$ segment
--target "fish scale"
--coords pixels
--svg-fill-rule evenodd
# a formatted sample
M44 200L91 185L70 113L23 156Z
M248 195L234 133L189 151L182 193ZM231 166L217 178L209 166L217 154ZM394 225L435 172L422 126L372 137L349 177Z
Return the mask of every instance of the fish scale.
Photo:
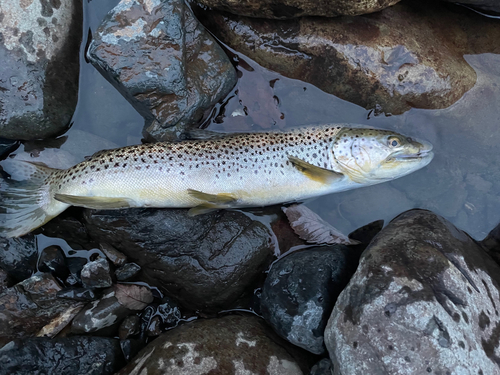
M101 151L82 162L66 170L56 170L34 163L9 159L1 164L12 179L0 181L0 235L7 237L20 236L45 223L62 212L71 205L97 209L114 209L132 207L189 207L192 214L200 214L214 209L262 206L286 202L300 201L313 197L374 184L403 176L427 165L432 159L431 144L410 139L391 131L373 129L351 124L331 124L297 129L284 132L222 134L210 139L139 145Z
M285 133L247 133L235 134L217 139L187 141L175 143L163 143L132 146L101 152L87 160L67 170L55 172L50 183L53 193L89 196L118 197L131 197L137 206L174 207L191 207L200 201L188 194L188 189L198 190L209 194L228 193L235 193L241 201L240 205L266 205L276 203L282 199L291 200L297 192L310 188L323 188L320 184L307 178L292 165L287 156L292 155L318 167L330 169L329 145L342 126L298 129ZM286 188L278 199L264 196L270 187L275 189L282 186Z

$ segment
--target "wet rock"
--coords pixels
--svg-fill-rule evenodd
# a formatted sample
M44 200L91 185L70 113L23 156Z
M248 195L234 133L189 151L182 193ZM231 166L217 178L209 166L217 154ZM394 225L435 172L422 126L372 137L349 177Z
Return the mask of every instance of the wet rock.
M42 272L47 272L51 273L62 280L66 279L69 274L69 271L66 265L65 257L64 253L60 247L56 246L49 246L42 251L39 257L38 262L38 270Z
M496 0L460 0L458 3L472 7L473 9L482 10L488 12L496 13L500 13L500 3ZM446 0L444 1L449 1L455 3L457 2L453 0Z
M109 338L97 337L77 337L70 337L50 339L46 338L37 338L17 339L9 343L0 350L0 372L7 374L48 374L97 375L112 374L123 366L124 361L118 340Z
M0 159L4 159L2 158L5 157L13 151L18 147L19 143L15 141L2 138L0 138Z
M57 292L57 297L62 298L69 299L77 301L87 302L96 300L99 296L91 289L84 288L80 288L68 287L70 288L65 288Z
M438 2L402 2L374 14L358 17L324 18L305 17L298 20L276 21L240 17L222 13L204 11L199 13L200 20L220 39L231 47L265 67L288 77L311 83L326 92L369 109L376 109L380 113L401 114L412 107L435 109L448 107L475 85L476 72L463 58L464 54L491 52L499 53L500 45L494 42L500 38L500 30L496 22L456 7L450 8ZM447 24L448 33L442 33L442 24Z
M36 271L36 267L38 255L35 238L33 234L29 234L20 238L6 238L0 237L0 267L9 274L12 279L17 282L27 279Z
M360 2L355 2L347 0L322 0L318 1L310 0L292 0L278 1L246 0L242 1L220 0L196 0L201 4L205 6L239 15L251 17L283 19L306 16L317 16L332 17L340 15L358 15L376 12L389 6L396 4L399 0L386 0L378 1L372 0Z
M333 372L333 366L331 360L326 358L324 358L321 360L311 368L309 375L331 375Z
M9 277L7 273L7 272L0 268L0 293L2 292L9 287Z
M88 263L88 259L81 257L74 256L76 257L70 257L66 258L68 267L70 271L70 274L67 279L66 282L67 285L75 286L77 285L81 286L82 284L81 273L84 266Z
M176 132L181 132L187 126L196 124L202 117L204 112L225 96L236 83L236 73L227 56L205 29L200 25L184 2L179 0L157 1L133 0L135 1L121 1L108 15L95 34L89 49L88 56L93 65L121 92L146 120L147 127L145 131L148 137L157 140L177 137Z
M142 310L148 303L152 302L153 298L148 288L135 285L130 285L118 284L104 291L104 296L99 300L88 304L73 320L71 329L73 333L91 333L113 325L118 323L124 318L133 312ZM140 289L143 295L137 296L136 289Z
M78 60L82 26L81 1L59 2L17 0L2 4L0 12L0 61L2 61L2 69L0 73L0 133L3 138L25 140L44 138L60 133L68 127L77 102L79 67Z
M334 374L360 374L397 373L401 374L448 373L495 373L499 372L498 355L498 329L500 322L498 311L500 304L500 268L474 240L441 217L429 211L411 210L400 215L378 234L363 254L357 271L338 299L325 331L325 342L334 366Z
M124 281L129 280L138 275L138 274L141 270L141 267L135 263L127 263L121 267L117 269L116 268L115 275L117 280L120 281Z
M264 374L285 374L290 375L303 373L300 366L287 350L271 339L265 327L256 316L238 316L234 315L216 319L212 319L192 322L166 332L145 347L134 359L118 373L122 375L133 373L161 374L166 373L198 374L211 372L228 374L232 373L245 374L255 373Z
M109 262L104 258L98 258L97 260L86 263L83 267L81 273L81 279L84 287L89 288L104 288L108 287L112 285L112 281L110 273Z
M142 322L140 330L148 336L158 336L164 331L178 325L182 317L180 309L177 303L168 297L164 297L161 304L157 305L151 305L146 308L142 314L141 318Z
M264 318L275 330L282 337L290 342L315 354L321 354L325 351L323 336L323 332L338 295L347 284L357 265L357 259L352 259L349 247L338 245L326 247L317 247L295 252L285 256L273 264L262 289L261 310Z
M136 315L130 315L125 318L121 324L118 331L119 339L124 340L139 333L139 329L140 317Z
M61 290L60 286L54 278L49 274L46 273L33 276L19 283L0 294L0 336L18 338L35 334L48 324L59 316L64 315L67 310L71 310L79 303L72 301L62 300L57 297L57 292Z
M122 253L117 250L112 246L108 244L104 243L100 244L99 243L99 248L114 265L118 267L123 266L127 261L127 257Z
M185 306L194 309L206 309L219 310L232 304L270 263L274 252L271 233L265 225L239 212L221 211L192 217L188 216L187 210L177 209L128 209L130 210L98 211L86 210L84 217L88 231L95 241L108 243L125 254L129 259L142 267L141 279L151 285L156 286Z

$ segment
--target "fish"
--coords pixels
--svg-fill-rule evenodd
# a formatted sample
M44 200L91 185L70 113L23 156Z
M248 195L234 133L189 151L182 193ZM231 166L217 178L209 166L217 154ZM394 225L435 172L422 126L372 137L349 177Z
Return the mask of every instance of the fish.
M283 132L234 133L230 134L205 132L208 136L176 142L163 142L130 146L97 152L86 160L65 170L51 168L43 164L10 158L1 163L5 173L11 176L0 180L0 237L20 237L41 226L71 206L76 206L94 209L121 209L133 207L190 208L189 215L196 215L220 209L258 207L290 202L301 202L310 198L380 183L404 176L428 165L433 158L432 145L426 141L410 138L392 131L349 124L328 124L317 126L302 127Z

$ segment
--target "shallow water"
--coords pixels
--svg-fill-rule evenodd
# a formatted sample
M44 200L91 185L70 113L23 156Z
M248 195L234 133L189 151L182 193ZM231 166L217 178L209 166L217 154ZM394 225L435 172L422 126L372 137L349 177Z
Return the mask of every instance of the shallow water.
M383 219L387 222L405 210L417 207L429 209L443 216L478 240L482 239L500 220L500 155L498 148L500 133L497 129L500 124L500 54L465 55L464 57L477 73L477 84L451 107L440 110L413 109L399 116L375 115L370 111L326 93L307 83L286 78L261 67L245 56L238 55L240 76L237 86L215 110L203 126L215 131L260 131L268 129L284 129L298 125L343 122L364 124L380 128L393 129L406 135L430 141L434 146L435 158L431 164L422 170L393 182L322 197L309 201L307 205L342 232L347 233L374 220ZM140 143L144 120L132 107L83 57L84 39L82 50L79 100L72 127L65 135L67 139L26 144L14 152L25 158L35 158L54 167L69 167L98 150ZM102 18L118 1L84 2L86 21L84 35L96 29Z

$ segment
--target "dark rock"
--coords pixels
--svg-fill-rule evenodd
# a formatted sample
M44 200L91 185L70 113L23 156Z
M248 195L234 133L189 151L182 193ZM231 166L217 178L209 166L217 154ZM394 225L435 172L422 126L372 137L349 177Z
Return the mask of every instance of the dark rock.
M5 157L17 148L19 144L19 142L2 138L0 138L0 159L3 159L4 155Z
M122 367L124 362L120 347L119 341L115 339L98 337L76 337L70 337L50 339L46 338L37 338L17 339L9 343L0 350L0 373L5 374L48 374L97 375L112 374Z
M69 271L66 265L65 256L63 250L58 246L49 246L42 251L39 257L38 262L38 270L42 272L46 272L51 273L56 277L61 278L59 279L64 280L69 276Z
M70 299L72 300L86 302L93 301L100 297L91 289L83 288L78 288L70 287L60 290L57 294L58 298Z
M75 306L80 305L76 302L62 300L57 297L57 292L61 290L60 286L54 278L49 274L46 273L33 276L19 283L0 294L0 336L18 338L35 334L54 319L65 314L66 310L74 311Z
M309 375L331 375L333 372L333 366L331 360L326 358L324 358L321 360L311 368Z
M6 238L0 237L0 267L5 270L14 281L19 282L28 278L36 271L36 267L38 255L35 238L33 234L29 234L20 238Z
M301 367L285 348L273 341L260 319L254 316L239 316L233 315L217 319L202 320L188 323L166 332L149 344L125 367L118 374L123 375L133 373L161 374L168 373L196 374L200 373L237 374L257 373L262 374L303 374Z
M128 315L123 321L120 325L118 332L119 338L122 340L124 340L139 333L140 326L139 325L140 321L140 317L136 315Z
M461 372L491 374L499 372L498 348L500 268L474 240L441 217L425 210L411 210L400 215L377 235L363 254L357 271L338 299L325 331L325 342L334 366L334 374L372 374L387 373L418 374L431 373L452 374Z
M84 266L88 263L88 259L80 257L74 256L76 257L69 257L66 259L68 267L70 271L70 275L65 282L69 285L73 285L82 284L81 273Z
M116 285L104 291L104 295L100 300L92 302L85 307L73 320L71 329L73 333L91 333L113 325L118 323L128 315L137 310L142 310L153 299L151 295L148 303L145 303L139 300L135 300L135 305L122 296L132 289L140 288L141 289L148 289L135 285ZM132 298L135 297L133 291L131 291Z
M230 0L197 0L198 3L208 7L244 16L263 18L271 18L282 19L307 16L317 16L332 17L340 15L357 15L371 13L379 11L398 2L399 0L372 0L359 2L355 2L347 0L322 0L318 1L312 0L279 0L275 1L255 0L232 1Z
M42 1L26 2L17 0L3 4L0 13L0 59L2 66L0 73L0 133L2 137L10 139L29 140L49 137L62 132L68 127L77 103L79 69L78 56L82 25L81 1L57 2L46 2Z
M110 244L128 256L129 260L134 262L142 267L141 278L150 285L156 286L185 306L194 309L208 309L217 310L227 307L236 300L270 263L274 252L271 233L265 225L252 219L240 212L222 211L191 217L182 209L128 209L130 210L98 211L86 210L84 216L88 232L97 242Z
M187 126L196 124L202 117L204 112L209 109L229 92L236 82L236 71L221 48L212 37L198 22L187 5L181 0L154 2L142 0L122 1L110 12L96 32L88 52L88 57L92 63L124 96L139 112L145 119L148 126L145 130L147 136L155 140L174 139Z
M203 10L199 14L200 20L220 39L231 47L265 67L288 77L308 82L331 94L369 109L378 108L378 112L400 114L413 107L435 109L448 107L459 99L475 85L477 76L473 68L464 60L463 55L489 52L500 53L500 44L492 41L500 40L500 28L495 20L488 19L456 7L451 8L438 2L407 2L399 3L374 14L358 17L324 18L305 17L298 20L277 21L241 17ZM442 32L442 24L447 24L447 33Z
M120 281L124 281L129 280L138 275L138 274L141 270L141 267L135 263L126 263L126 264L119 268L115 270L115 275L117 280Z
M124 265L127 261L127 257L122 253L117 250L112 246L108 244L104 243L100 244L99 243L99 248L114 265L119 267Z
M157 336L166 330L178 325L182 317L179 307L176 302L167 297L164 297L161 304L151 304L141 313L141 337L148 336Z
M317 247L295 252L285 256L274 263L267 277L262 290L261 309L263 317L275 330L279 335L293 344L303 348L315 354L321 354L325 351L323 336L323 332L336 300L341 291L347 284L357 265L357 259L350 259L350 248L339 244L327 247Z
M499 12L500 14L500 3L496 0L460 0L458 3L469 6L473 8L474 9L481 10L494 13L493 15L499 16L498 15ZM444 1L449 1L455 3L457 3L456 1L452 0L446 0Z
M125 339L127 340L120 340L120 345L124 356L126 361L128 362L137 355L140 350L145 346L145 341L143 340Z
M9 277L7 273L7 272L0 268L0 293L2 292L9 287L10 282L9 281Z
M83 267L81 273L81 279L84 287L89 288L104 288L112 286L112 281L110 273L109 262L104 258L100 258L96 260L86 263Z

